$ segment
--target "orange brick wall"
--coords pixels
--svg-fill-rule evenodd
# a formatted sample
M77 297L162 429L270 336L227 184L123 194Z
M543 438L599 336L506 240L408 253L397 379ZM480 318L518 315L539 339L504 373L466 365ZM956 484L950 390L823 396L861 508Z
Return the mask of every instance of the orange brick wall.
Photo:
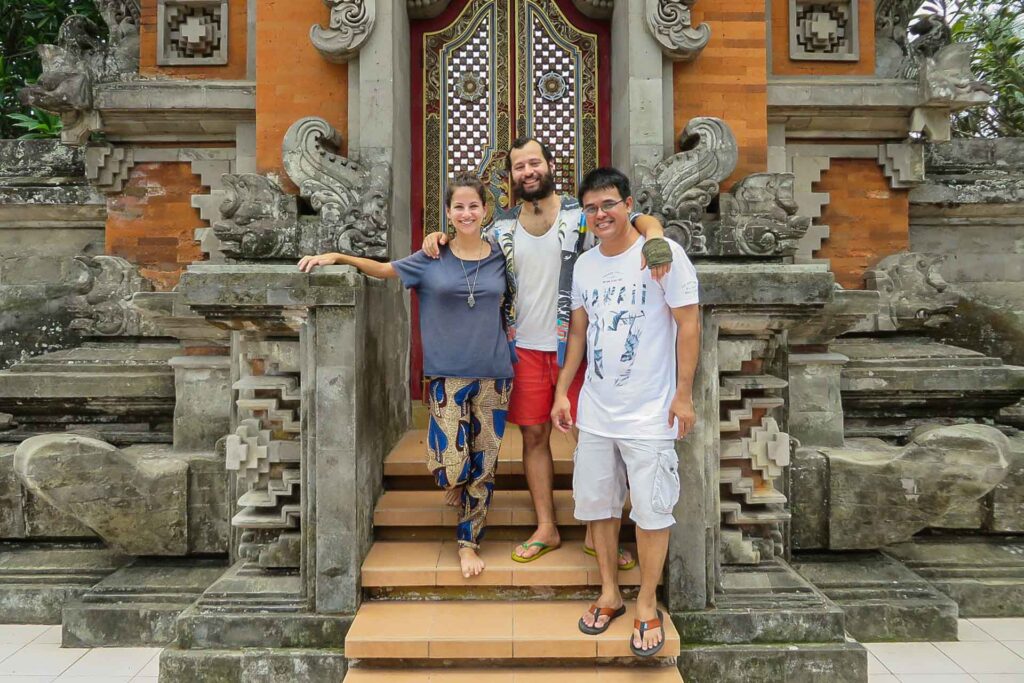
M157 66L157 0L142 0L140 28L140 73L144 75L159 75L197 79L214 79L229 80L246 78L247 64L247 2L243 0L231 0L228 4L228 63L224 65L194 66Z
M315 49L309 39L310 28L313 24L328 25L329 13L322 1L260 0L257 22L257 83L256 96L257 164L259 172L282 172L281 147L283 137L289 126L301 117L318 116L327 120L341 134L346 148L348 105L347 99L348 75L347 66L327 62Z
M814 187L815 192L829 192L830 202L823 210L821 222L829 226L830 236L813 256L830 259L837 282L847 289L864 289L863 273L885 256L909 249L909 203L907 190L892 189L880 166L872 159L833 159L828 170Z
M767 167L767 43L765 0L703 0L695 6L692 15L693 25L708 21L712 30L710 42L694 62L676 64L674 68L674 117L676 140L688 121L696 116L712 116L721 118L729 125L736 137L739 147L739 158L736 171L721 189L726 190L735 181L751 173L765 171Z
M873 75L875 70L875 4L873 0L861 0L858 4L858 12L860 59L855 62L791 60L789 56L789 0L771 0L772 60L772 73L778 75Z
M140 273L152 281L157 291L169 291L176 285L182 272L189 263L203 259L203 254L193 238L195 229L204 225L198 210L190 207L191 195L204 192L199 176L193 175L189 163L141 163L134 166L122 193L107 199L106 253L122 257L140 266Z

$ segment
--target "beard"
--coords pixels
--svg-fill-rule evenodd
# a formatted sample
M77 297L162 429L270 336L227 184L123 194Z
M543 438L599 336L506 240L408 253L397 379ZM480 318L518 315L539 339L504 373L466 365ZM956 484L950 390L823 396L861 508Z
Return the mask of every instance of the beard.
M538 186L535 190L529 191L525 190L521 182L513 183L513 189L518 200L525 201L537 201L545 199L553 194L556 189L553 176L549 170L540 177Z

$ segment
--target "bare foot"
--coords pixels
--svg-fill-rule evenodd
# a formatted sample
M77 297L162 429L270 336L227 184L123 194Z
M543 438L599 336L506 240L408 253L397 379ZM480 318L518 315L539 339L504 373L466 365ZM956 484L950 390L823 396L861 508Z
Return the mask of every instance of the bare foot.
M639 629L633 629L632 641L637 648L645 651L650 650L657 646L664 638L664 627L654 627L646 630L641 640ZM636 618L642 621L649 621L658 617L656 605L653 602L649 605L641 605L638 600L636 611Z
M517 556L526 559L533 557L543 550L545 546L553 548L560 546L560 537L557 528L554 524L542 524L526 542L517 546L514 551Z
M620 594L606 595L602 594L593 604L601 608L609 608L617 610L624 605ZM592 628L602 628L610 621L611 617L603 614L599 616L595 619L594 613L588 609L582 617L583 623Z
M464 577L467 578L481 574L485 567L484 562L473 548L461 547L459 553L461 568Z
M464 486L457 486L444 490L444 499L446 504L452 507L460 507L462 504L462 497L464 489Z

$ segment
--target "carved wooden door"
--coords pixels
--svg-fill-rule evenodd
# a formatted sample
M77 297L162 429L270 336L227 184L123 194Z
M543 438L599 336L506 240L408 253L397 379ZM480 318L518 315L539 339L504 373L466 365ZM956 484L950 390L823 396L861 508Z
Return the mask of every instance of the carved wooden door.
M610 159L609 118L610 28L607 22L592 20L580 14L569 0L456 0L435 19L412 22L412 226L412 249L418 249L426 233L446 229L443 195L446 179L459 171L478 171L489 190L488 219L498 207L508 207L510 190L505 170L505 156L512 140L521 135L533 135L549 146L555 157L555 181L560 192L574 196L579 181L586 172ZM414 312L412 366L413 393L418 396L421 367L418 331Z

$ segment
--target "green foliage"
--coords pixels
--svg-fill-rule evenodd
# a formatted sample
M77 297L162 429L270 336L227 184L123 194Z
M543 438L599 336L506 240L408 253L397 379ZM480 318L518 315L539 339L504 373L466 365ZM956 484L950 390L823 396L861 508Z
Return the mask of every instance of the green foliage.
M41 65L36 50L36 45L56 43L59 28L64 19L73 14L81 14L102 26L102 19L92 0L0 0L0 139L18 137L28 131L27 135L35 137L53 136L59 132L59 118L55 124L53 115L22 106L18 98L18 91L24 86L35 82L41 72ZM29 120L35 123L29 129Z
M1024 0L928 0L921 9L943 16L951 29L953 40L972 45L972 68L976 77L993 88L995 92L990 106L970 109L955 115L953 121L955 134L965 137L1024 137Z

